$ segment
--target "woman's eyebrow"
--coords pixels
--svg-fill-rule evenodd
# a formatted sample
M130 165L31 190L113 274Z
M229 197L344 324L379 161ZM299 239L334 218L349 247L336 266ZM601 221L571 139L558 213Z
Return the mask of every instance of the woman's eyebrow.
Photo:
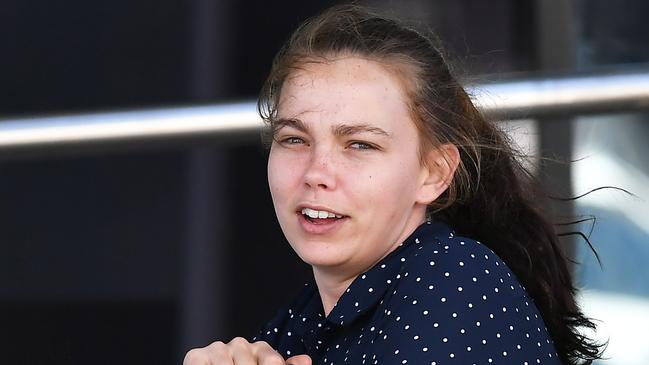
M342 136L346 136L358 134L363 133L369 133L384 136L390 138L391 134L384 130L378 127L373 126L368 124L340 124L332 127L334 135Z
M332 127L333 134L339 136L346 136L364 133L369 133L386 137L391 139L391 134L384 130L378 127L363 123L357 124L339 124ZM273 124L273 131L276 132L285 127L290 127L304 133L308 133L309 129L305 123L299 119L291 118L279 118Z
M298 119L293 119L281 118L276 120L273 124L273 131L276 132L285 127L291 127L301 132L306 133L308 132L308 128L305 123Z

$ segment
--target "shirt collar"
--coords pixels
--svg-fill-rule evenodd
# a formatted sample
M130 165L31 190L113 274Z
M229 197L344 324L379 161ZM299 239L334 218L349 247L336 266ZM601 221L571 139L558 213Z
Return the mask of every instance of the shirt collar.
M327 321L336 326L344 326L351 323L372 308L379 304L380 300L385 297L386 292L392 287L399 278L407 259L408 254L413 247L421 246L424 242L435 238L452 234L452 230L444 224L439 222L426 222L419 226L402 244L371 268L357 277L343 294L327 317Z

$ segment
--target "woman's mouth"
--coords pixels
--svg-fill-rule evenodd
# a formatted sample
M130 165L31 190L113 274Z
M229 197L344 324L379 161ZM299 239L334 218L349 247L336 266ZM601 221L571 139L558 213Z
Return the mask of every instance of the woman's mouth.
M315 224L322 224L327 223L332 221L330 220L337 220L343 218L343 216L330 212L323 210L317 210L309 208L302 208L301 213L305 218L308 221Z
M308 232L312 234L322 234L331 232L338 227L340 223L346 220L347 216L324 210L319 210L311 208L302 208L298 213L303 228Z

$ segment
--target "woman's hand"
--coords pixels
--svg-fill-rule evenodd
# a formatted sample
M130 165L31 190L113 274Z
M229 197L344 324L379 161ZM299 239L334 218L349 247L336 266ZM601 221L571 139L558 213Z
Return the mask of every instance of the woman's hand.
M284 365L288 364L293 365L311 365L312 362L309 356L305 355L294 356L285 361L281 355L277 352L267 343L262 341L251 343L240 337L232 339L228 344L218 341L213 343L208 346L190 350L186 355L182 365Z

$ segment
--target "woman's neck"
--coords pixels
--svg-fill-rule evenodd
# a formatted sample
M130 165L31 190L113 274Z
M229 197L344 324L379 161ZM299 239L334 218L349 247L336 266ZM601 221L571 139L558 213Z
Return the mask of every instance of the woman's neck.
M417 210L413 216L414 218L404 229L400 238L394 242L392 246L380 257L373 263L366 265L362 270L357 267L353 267L342 265L335 267L319 267L313 266L313 270L314 276L322 302L325 315L327 317L340 298L358 275L373 266L392 252L420 225L424 223L425 219L425 206L418 206Z
M358 275L347 276L335 275L335 274L314 268L313 270L316 283L322 302L325 315L327 317L345 291L357 276Z

